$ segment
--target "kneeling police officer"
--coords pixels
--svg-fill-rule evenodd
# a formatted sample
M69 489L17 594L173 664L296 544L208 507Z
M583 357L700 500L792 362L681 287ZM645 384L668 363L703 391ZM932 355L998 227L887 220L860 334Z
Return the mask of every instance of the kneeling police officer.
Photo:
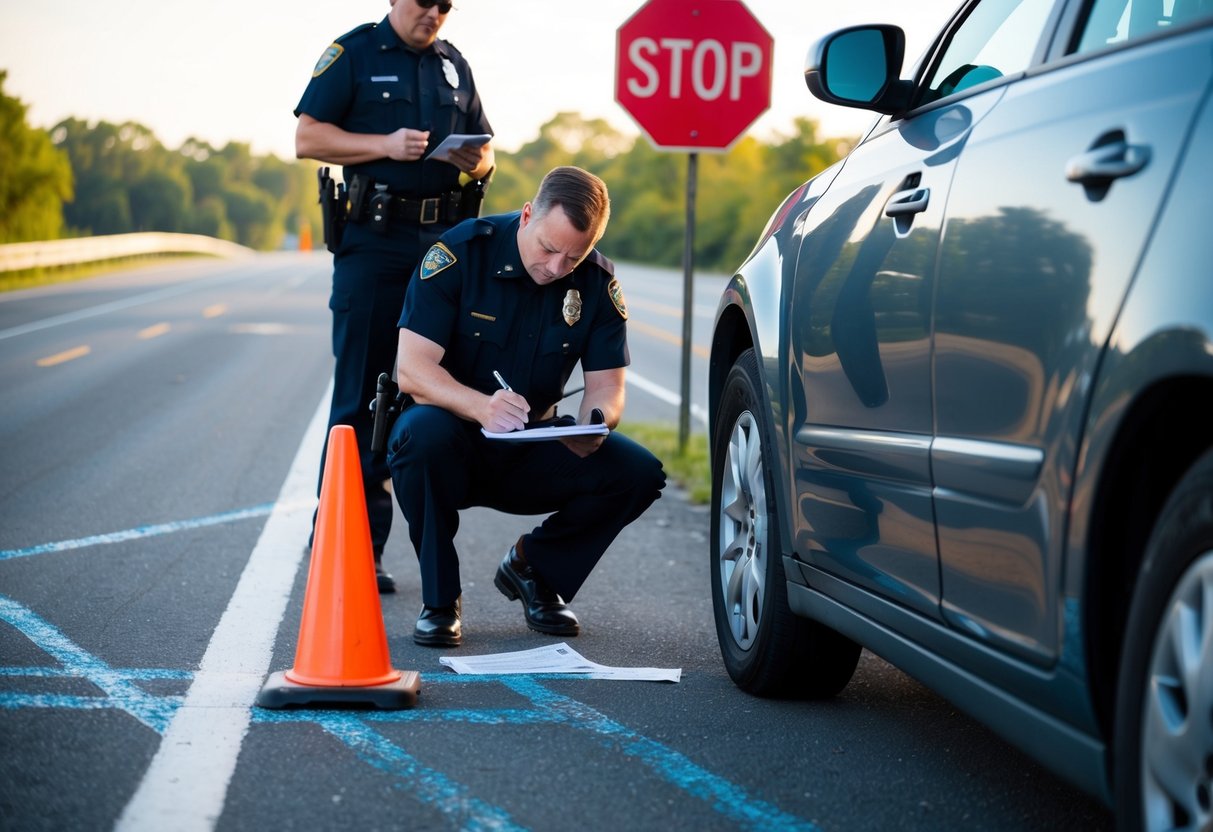
M461 591L459 561L454 542L461 508L484 506L515 514L552 513L508 548L495 576L495 586L511 600L520 599L528 627L542 633L575 637L581 625L568 605L616 535L658 499L666 478L660 461L643 447L613 430L623 413L627 364L626 305L611 262L594 249L609 221L609 196L603 180L577 167L558 167L545 176L534 199L517 212L466 221L448 232L426 253L408 286L399 325L397 378L400 390L416 402L402 412L389 434L388 451L393 486L420 563L423 604L414 632L416 644L453 647L461 642ZM515 442L486 439L480 428L496 433L519 430L552 416L569 376L580 361L585 382L577 423L604 422L612 431L606 435L566 437L553 441Z

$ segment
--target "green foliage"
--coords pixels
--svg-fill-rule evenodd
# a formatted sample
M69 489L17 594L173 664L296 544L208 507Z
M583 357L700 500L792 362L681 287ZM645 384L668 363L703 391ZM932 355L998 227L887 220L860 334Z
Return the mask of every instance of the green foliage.
M0 69L0 172L0 243L56 239L62 232L62 203L73 196L72 171L68 159L55 148L46 132L29 127L26 121L27 106L18 99L4 95L3 87L8 73Z
M318 244L320 220L316 196L315 163L253 155L249 145L233 141L220 149L192 137L175 151L165 148L148 128L135 123L116 124L66 119L46 133L25 126L25 106L0 91L0 163L7 174L0 182L0 242L54 238L64 233L83 235L147 231L176 231L214 236L264 250L276 248L307 226ZM588 120L575 113L560 113L541 126L537 137L514 153L498 152L496 173L484 207L485 214L516 210L532 197L543 175L556 165L577 164L606 179L612 195L612 219L601 247L613 259L678 267L685 247L687 154L656 151L647 140L625 135L601 119ZM728 271L745 259L772 212L787 193L840 158L847 149L845 142L819 142L814 121L799 119L790 135L764 142L745 136L726 154L698 153L694 266L701 270Z
M647 140L627 137L602 120L585 120L575 113L560 113L541 127L538 136L514 153L497 154L497 170L485 204L486 214L515 210L532 197L544 173L556 165L575 164L602 176L611 191L612 217L601 247L612 259L677 267L681 265L685 243L688 155L655 150ZM745 136L728 152L697 154L694 254L697 269L731 271L747 256L771 214L789 192L842 157L850 147L848 141L819 142L815 121L798 118L790 136L776 135L770 144Z
M691 502L705 505L711 501L710 465L707 441L704 434L692 432L687 441L685 452L679 453L679 431L676 425L665 423L629 423L625 421L619 425L619 431L645 447L661 460L668 479L686 491Z
M320 216L315 193L315 164L283 161L274 156L255 156L247 144L232 142L220 149L191 137L176 151L167 150L146 127L135 123L113 124L104 121L93 124L68 118L49 131L52 141L68 159L76 180L75 197L63 203L62 216L70 232L79 236L144 231L160 231L205 234L267 251L281 245L288 234L298 234L305 225L317 230Z

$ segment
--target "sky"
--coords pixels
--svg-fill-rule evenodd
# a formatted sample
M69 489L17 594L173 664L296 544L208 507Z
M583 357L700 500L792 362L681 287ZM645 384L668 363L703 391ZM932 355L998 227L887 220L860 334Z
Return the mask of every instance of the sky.
M47 129L66 117L117 123L133 120L151 129L165 146L175 149L192 136L220 147L230 141L249 143L254 153L294 158L294 109L322 52L335 38L362 23L382 20L389 8L388 0L296 0L286 3L240 0L181 2L174 0L0 0L0 69L8 72L3 92L26 103L29 124ZM537 136L540 126L559 112L578 112L587 118L602 118L626 134L640 133L634 121L614 100L616 30L643 4L640 0L457 0L440 34L468 57L500 152L514 150ZM960 0L745 0L745 5L775 39L771 107L748 130L759 139L790 134L796 117L818 120L821 137L857 136L874 118L870 112L827 105L812 97L803 83L803 60L811 43L831 30L858 23L895 23L907 32L907 70L917 59Z

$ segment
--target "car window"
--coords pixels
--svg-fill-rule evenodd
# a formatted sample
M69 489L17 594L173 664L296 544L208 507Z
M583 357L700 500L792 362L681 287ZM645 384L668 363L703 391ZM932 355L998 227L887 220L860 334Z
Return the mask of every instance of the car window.
M1183 25L1198 20L1213 17L1213 0L1095 0L1082 32L1076 53L1086 53L1139 38L1173 26Z
M930 75L919 103L924 104L992 79L1021 72L1029 66L1055 0L985 0L973 8L950 38L942 57Z

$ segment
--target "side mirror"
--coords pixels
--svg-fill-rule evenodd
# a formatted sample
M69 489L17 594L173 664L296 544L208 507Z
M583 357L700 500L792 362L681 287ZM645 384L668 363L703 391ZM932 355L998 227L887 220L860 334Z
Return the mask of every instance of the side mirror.
M904 112L909 106L913 84L899 79L904 58L905 38L902 29L892 25L879 24L852 27L834 32L818 41L810 50L806 59L805 74L806 85L814 96L829 103L890 114Z

